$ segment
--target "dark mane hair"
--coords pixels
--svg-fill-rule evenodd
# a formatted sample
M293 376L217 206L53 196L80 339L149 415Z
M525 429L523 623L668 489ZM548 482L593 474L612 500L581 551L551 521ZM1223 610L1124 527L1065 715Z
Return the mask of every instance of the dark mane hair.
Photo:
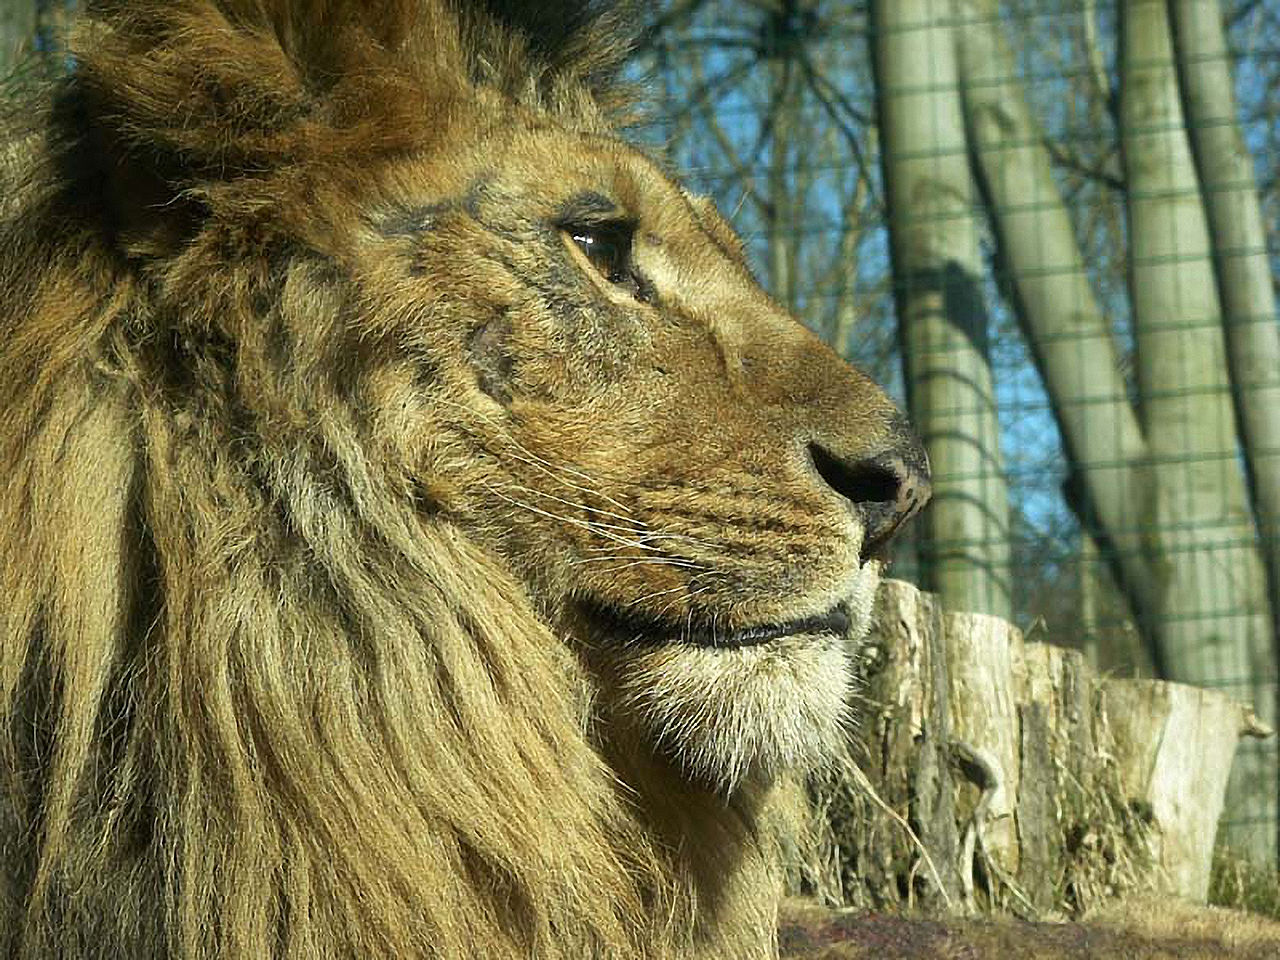
M344 358L379 348L368 329L341 339L357 306L323 254L332 243L311 215L316 196L358 226L359 213L343 198L374 157L438 146L442 118L484 94L541 111L576 129L605 129L619 104L620 16L605 6L435 0L103 0L90 4L74 44L75 71L49 91L5 178L11 187L0 216L0 594L0 955L12 956L336 957L340 956L637 957L677 954L693 927L674 905L672 872L586 736L580 670L510 575L444 523L422 523L411 479L387 464L345 382ZM311 340L284 341L279 316L304 317Z
M411 148L438 123L432 115L479 85L578 124L605 124L624 91L615 80L630 43L621 28L627 19L614 7L591 3L469 3L459 0L316 0L306 3L272 0L124 2L90 2L87 24L78 41L76 76L96 119L113 128L127 145L149 152L172 155L190 170L226 177L284 162L367 156L370 152Z

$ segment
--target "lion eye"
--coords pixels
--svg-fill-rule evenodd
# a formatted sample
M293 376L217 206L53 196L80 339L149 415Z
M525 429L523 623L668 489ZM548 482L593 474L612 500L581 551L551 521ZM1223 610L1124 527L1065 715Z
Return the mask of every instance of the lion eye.
M577 227L570 229L570 236L600 273L612 283L623 284L628 278L630 262L630 233L620 226Z
M638 301L647 302L650 298L648 283L636 271L632 262L632 240L634 229L630 224L620 223L577 225L565 228L566 232L596 270L610 283L627 289Z

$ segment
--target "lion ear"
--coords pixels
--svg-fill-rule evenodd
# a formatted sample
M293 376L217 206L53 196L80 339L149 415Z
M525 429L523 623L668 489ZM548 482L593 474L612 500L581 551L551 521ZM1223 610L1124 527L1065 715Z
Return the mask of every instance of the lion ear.
M393 114L422 104L405 102L412 85L393 67L422 4L406 0L304 3L297 0L99 0L88 5L86 21L73 46L78 109L134 162L145 156L170 174L194 180L234 178L242 174L259 175L291 161L335 155L357 144L364 150L398 146L386 141L402 134Z
M107 153L120 153L127 164L152 163L165 179L194 182L259 176L287 163L412 149L434 129L430 118L441 100L472 100L471 84L494 85L517 99L532 93L546 104L574 103L584 93L610 112L624 103L625 91L615 82L640 16L630 3L508 0L89 0L84 25L75 42L74 124L100 129Z
M214 4L179 3L91 4L86 23L73 45L76 58L75 84L82 97L79 107L102 136L117 143L130 154L147 156L171 167L191 166L193 173L255 165L287 149L288 135L305 106L305 83L272 33L237 21L228 10Z

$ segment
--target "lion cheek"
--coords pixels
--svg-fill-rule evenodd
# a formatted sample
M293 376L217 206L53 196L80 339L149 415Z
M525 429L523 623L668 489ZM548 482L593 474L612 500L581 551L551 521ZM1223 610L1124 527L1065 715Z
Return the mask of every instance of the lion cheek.
M729 794L746 783L767 783L785 772L812 770L832 760L844 744L852 677L848 646L842 637L797 635L755 647L716 649L677 645L630 652L613 665L615 684L611 714L684 772L690 780Z

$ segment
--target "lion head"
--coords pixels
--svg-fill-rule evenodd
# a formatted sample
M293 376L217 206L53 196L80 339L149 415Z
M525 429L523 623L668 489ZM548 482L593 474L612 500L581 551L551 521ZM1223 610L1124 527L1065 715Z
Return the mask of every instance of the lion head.
M71 75L43 95L0 216L0 447L9 477L0 498L0 681L4 790L0 797L0 950L9 956L358 957L768 956L774 912L759 808L778 773L815 764L840 740L849 640L866 630L882 544L928 495L925 457L889 400L761 292L726 221L615 132L622 16L591 6L436 0L106 0L89 6Z

